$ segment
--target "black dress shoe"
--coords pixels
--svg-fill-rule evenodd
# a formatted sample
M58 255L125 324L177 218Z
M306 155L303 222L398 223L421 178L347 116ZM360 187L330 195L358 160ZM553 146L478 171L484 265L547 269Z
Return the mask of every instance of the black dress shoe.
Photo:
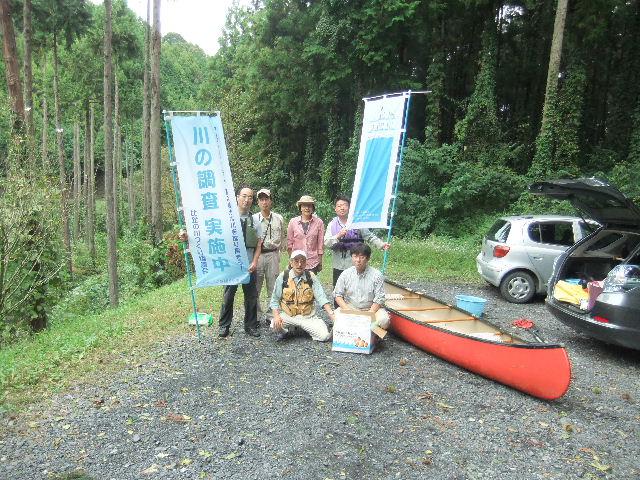
M255 328L247 328L249 329L245 329L245 333L250 336L255 337L260 337L260 332Z
M218 336L222 338L227 337L229 334L229 327L220 327L218 332Z

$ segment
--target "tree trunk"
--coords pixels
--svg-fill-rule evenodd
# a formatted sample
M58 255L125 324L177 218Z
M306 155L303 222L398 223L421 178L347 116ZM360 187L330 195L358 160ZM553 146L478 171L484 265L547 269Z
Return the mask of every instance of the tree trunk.
M80 126L77 121L74 125L73 161L73 186L74 208L74 213L73 236L75 242L79 238L80 226L80 196L81 172L80 149Z
M545 127L548 114L550 100L554 98L557 90L558 78L560 67L564 30L567 12L568 0L558 0L555 18L553 35L549 61L543 113L542 125L541 129Z
M87 182L88 191L87 196L87 210L86 243L92 260L92 264L95 268L97 261L97 257L95 243L95 219L96 215L95 192L95 138L94 134L95 130L95 115L94 106L90 104L89 111L89 127L87 135L89 138L89 172Z
M18 61L18 56L9 0L0 0L0 24L2 25L3 39L3 49L7 87L11 102L11 107L15 116L14 127L20 129L24 122L24 103L20 77L20 71Z
M49 173L48 145L48 115L46 95L43 95L42 103L43 113L42 138L42 145L41 149L42 163L43 170L45 174Z
M46 72L47 56L45 52L42 53L42 90L41 94L42 102L42 115L41 158L43 171L45 175L49 174L50 169L48 153L48 106L47 99L46 76Z
M152 228L154 244L158 244L162 241L163 235L162 202L161 199L161 117L160 94L160 65L161 43L160 20L160 8L161 0L154 0L152 41L151 50L151 113L150 146L151 168Z
M113 76L114 80L114 89L113 144L113 163L114 167L113 184L114 208L114 222L116 230L116 238L119 238L121 213L122 212L121 203L120 187L121 183L121 145L120 122L120 108L119 85L117 77L117 67L115 67Z
M63 130L61 122L61 112L59 96L58 75L57 35L54 32L54 77L53 81L54 91L54 101L55 117L56 135L58 155L59 177L59 181L61 193L61 199L63 236L66 256L66 261L68 272L72 277L72 263L71 244L68 205L68 195L64 149L64 145Z
M90 157L90 131L89 133L90 125L89 101L86 101L85 106L85 110L84 129L85 133L83 151L83 173L82 190L81 194L84 207L83 212L83 216L85 227L84 234L85 232L85 244L88 244L86 234L86 225L88 222L89 196L89 179Z
M136 211L134 183L134 161L130 159L129 153L128 142L125 141L125 161L127 173L128 199L129 225L130 230L134 230L136 223Z
M33 116L33 85L32 62L32 49L31 0L24 0L23 13L24 60L24 85L25 119L27 131L28 151L30 167L35 166L35 138Z
M149 77L150 69L150 0L147 0L147 22L145 26L144 66L143 81L143 116L142 127L143 131L142 138L142 156L143 177L144 199L144 215L148 226L152 224L151 211L151 171L150 162L150 81Z
M111 0L105 0L104 67L104 151L105 173L105 193L107 217L107 249L109 284L109 296L111 306L118 306L117 251L116 238L116 208L114 194L113 135L113 105L111 88L113 79L112 50L112 7Z

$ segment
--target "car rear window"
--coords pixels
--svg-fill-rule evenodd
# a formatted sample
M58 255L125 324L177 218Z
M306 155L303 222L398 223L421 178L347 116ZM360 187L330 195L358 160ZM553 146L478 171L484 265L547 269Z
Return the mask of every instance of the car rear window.
M511 228L511 223L506 220L500 219L495 222L486 235L486 238L493 241L505 243L507 239Z
M582 222L582 220L579 224L581 233L581 237L585 237L597 230L598 226L597 224L586 222Z
M573 225L568 222L535 222L529 225L528 229L531 240L540 243L557 245L570 246L574 244Z

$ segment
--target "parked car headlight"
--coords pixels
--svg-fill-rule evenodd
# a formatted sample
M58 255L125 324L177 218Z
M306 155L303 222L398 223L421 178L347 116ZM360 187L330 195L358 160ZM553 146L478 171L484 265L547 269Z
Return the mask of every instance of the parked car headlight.
M636 265L623 264L625 265L618 265L611 270L604 281L603 289L603 293L622 292L627 291L640 286L640 266Z

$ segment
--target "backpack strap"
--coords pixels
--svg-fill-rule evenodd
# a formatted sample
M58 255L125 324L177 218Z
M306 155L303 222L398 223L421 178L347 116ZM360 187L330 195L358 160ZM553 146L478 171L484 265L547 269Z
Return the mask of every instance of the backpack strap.
M284 270L283 277L283 289L288 283L288 282L290 274L290 268L288 268ZM307 282L311 288L313 284L312 272L309 270L305 270L307 281Z

